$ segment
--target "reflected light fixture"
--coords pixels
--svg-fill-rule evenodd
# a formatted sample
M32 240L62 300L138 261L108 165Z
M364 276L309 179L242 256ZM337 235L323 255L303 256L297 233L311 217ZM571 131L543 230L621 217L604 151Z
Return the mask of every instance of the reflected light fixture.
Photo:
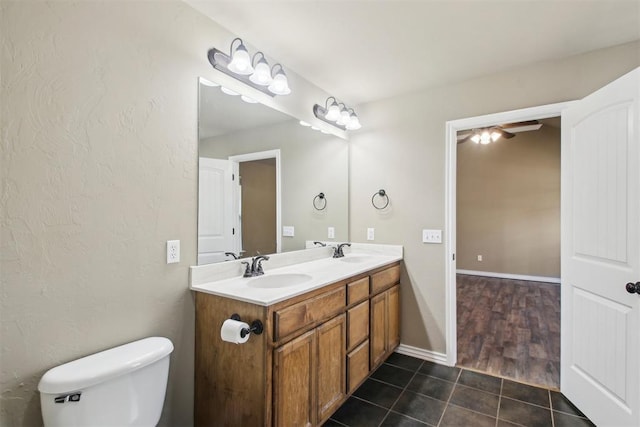
M208 60L215 69L224 73L272 97L276 95L286 95L291 93L286 74L281 64L275 64L271 69L263 52L258 52L251 57L241 38L235 38L231 43L229 55L215 48L210 49L208 53Z
M476 129L470 139L477 144L481 144L485 145L496 141L501 137L500 133L494 131L492 132L486 129Z
M338 103L335 97L331 96L326 99L324 107L320 105L316 104L313 107L313 112L315 117L343 130L356 130L362 128L358 117L353 108L349 108L345 103Z

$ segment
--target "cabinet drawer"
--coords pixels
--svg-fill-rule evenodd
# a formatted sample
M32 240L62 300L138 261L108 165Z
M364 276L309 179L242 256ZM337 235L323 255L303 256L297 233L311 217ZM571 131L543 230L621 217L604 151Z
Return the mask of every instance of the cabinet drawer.
M348 389L349 394L353 392L358 386L369 374L369 341L367 340L347 355Z
M400 265L396 265L389 268L374 274L371 277L371 293L375 294L399 282L400 276Z
M333 316L343 310L345 306L346 297L345 286L339 288L302 302L298 303L274 313L274 340L278 341L296 331L310 325Z
M366 301L348 310L347 315L348 330L347 337L347 349L350 350L367 338L369 334L369 302Z
M354 304L368 298L369 294L369 277L366 277L347 284L347 304L349 305Z

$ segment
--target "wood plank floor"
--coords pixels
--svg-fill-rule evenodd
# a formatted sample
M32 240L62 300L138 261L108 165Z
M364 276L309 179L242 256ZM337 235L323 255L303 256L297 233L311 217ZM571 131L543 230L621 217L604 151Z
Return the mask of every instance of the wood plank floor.
M522 382L558 390L560 383L560 286L555 284L465 275L457 275L457 328L458 365L463 367Z

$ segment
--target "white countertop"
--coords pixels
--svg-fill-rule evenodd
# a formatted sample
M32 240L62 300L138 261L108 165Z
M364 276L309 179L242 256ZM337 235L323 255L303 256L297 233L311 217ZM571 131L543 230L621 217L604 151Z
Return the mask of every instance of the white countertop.
M243 269L239 261L234 261L195 267L191 267L191 290L207 293L265 306L271 305L373 269L402 260L402 247L393 245L379 245L353 244L351 248L345 248L345 258L331 258L329 248L318 248L290 253L277 254L270 256L275 262L276 268L268 268L271 260L262 262L266 274L252 278L245 278L238 274L238 268ZM285 287L253 287L260 282L252 282L273 275L298 275L308 275L303 283ZM311 257L317 259L294 262ZM236 275L228 277L232 270Z

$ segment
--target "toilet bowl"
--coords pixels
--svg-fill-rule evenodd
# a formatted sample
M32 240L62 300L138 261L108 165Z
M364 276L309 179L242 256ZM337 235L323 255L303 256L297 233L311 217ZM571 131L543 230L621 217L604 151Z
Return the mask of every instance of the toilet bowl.
M45 373L38 386L40 396L43 420L45 427L88 427L99 426L108 427L142 426L149 427L156 426L161 416L167 384L169 365L169 357L174 347L169 339L161 337L150 337L84 357L53 368Z

